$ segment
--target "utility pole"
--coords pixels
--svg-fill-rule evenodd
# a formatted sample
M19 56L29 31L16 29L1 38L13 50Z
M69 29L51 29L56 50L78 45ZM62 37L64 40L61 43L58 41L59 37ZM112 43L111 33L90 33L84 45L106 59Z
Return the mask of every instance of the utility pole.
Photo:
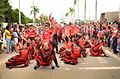
M89 9L89 22L90 20L90 7Z
M95 21L97 21L97 0L96 0L95 5Z
M84 9L84 21L86 21L86 0L85 0Z
M33 1L33 23L35 26L35 9L34 11L35 7L34 4L34 0Z
M119 15L118 20L120 23L120 0L119 3Z
M19 0L18 4L19 2L19 24L21 24L21 16L20 5L20 0Z
M79 0L78 1L78 21L79 19Z

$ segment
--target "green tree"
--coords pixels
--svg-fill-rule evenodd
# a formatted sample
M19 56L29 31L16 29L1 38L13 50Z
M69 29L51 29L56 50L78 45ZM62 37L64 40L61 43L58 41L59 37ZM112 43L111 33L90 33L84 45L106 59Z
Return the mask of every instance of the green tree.
M69 15L69 13L67 11L65 14L65 17L68 17Z
M69 11L70 15L72 16L75 10L71 7L70 6Z
M13 9L10 15L9 19L11 23L18 23L19 21L19 10L18 9L14 9L14 11ZM21 12L21 23L24 24L29 23L30 19L26 16L22 13L24 12Z
M11 7L8 1L9 0L0 0L0 22L4 22L6 18L6 13L9 13L7 12L11 10Z
M10 21L12 23L18 23L19 14L19 10L17 9L15 9L13 10L9 2L9 0L0 0L0 23L2 23L6 21L6 22ZM23 14L23 12L21 12L21 16L22 22L23 23L25 24L29 22L30 20L28 17Z

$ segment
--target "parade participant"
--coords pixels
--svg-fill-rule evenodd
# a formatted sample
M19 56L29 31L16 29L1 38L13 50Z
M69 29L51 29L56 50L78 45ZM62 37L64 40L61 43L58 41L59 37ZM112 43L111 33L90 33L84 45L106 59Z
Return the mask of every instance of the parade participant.
M63 58L61 60L68 54L71 52L73 44L73 41L72 43L69 37L68 42L64 42L64 47L60 48L60 58Z
M28 30L28 39L29 37L33 37L37 36L37 34L35 28L32 26L30 26Z
M52 28L54 29L52 33L52 37L50 38L52 38L52 42L53 50L56 49L56 53L58 53L58 38L57 40L58 37L56 27Z
M35 67L34 65L34 68L35 70L41 66L50 66L51 64L51 68L54 69L54 67L52 63L53 59L54 61L55 56L55 52L53 52L52 48L52 44L51 46L50 41L46 40L45 39L43 43L42 41L42 45L39 50L40 51L36 51L34 57L35 58L37 63Z
M62 58L61 61L62 59L65 63L74 65L78 63L78 61L77 61L80 53L80 49L79 46L76 45L74 41L74 38L72 36L72 43L70 40L67 44L67 42L64 43L65 46L63 47L65 48L62 52L61 50L60 57Z
M25 43L23 48L20 52L19 55L14 56L7 61L9 62L6 62L6 67L10 69L16 67L18 65L22 65L23 63L25 67L29 65L28 60L28 47L27 49L28 45L28 44Z
M85 49L86 48L90 48L91 47L88 35L87 36L87 32L84 36L85 43L84 44Z
M91 55L89 56L104 56L108 57L108 56L105 51L105 49L103 45L104 44L101 39L98 39L98 43L93 45L92 44L92 48L90 50Z
M18 43L15 49L16 49L17 54L18 53L23 49L23 45L22 40L23 39L19 38Z
M50 41L50 42L52 45L52 50L54 50L54 49L53 46L54 48L53 44L54 44L53 40L53 36L55 32L55 30L51 28L53 28L52 26L49 30L50 25L48 24L44 26L44 29L41 39L43 43L45 39L46 40ZM58 66L59 68L58 62L56 57L55 55L54 62L57 68Z
M84 61L84 57L88 56L87 55L87 53L85 47L85 41L84 37L81 37L78 41L79 46L78 44L79 48L80 46L80 50L79 57L80 57L82 61Z
M57 32L57 38L60 43L61 43L62 37L62 29L60 25L61 24L57 24L56 30Z
M68 40L70 36L70 26L64 26L63 32L62 36L63 40L68 42Z
M30 44L28 48L29 50L29 60L31 60L35 58L33 56L36 50L36 48L38 48L36 43L35 42L34 38L31 37L30 40L32 41L28 43Z
M50 33L48 25L45 25L44 28L41 38L41 40L49 40L50 42L51 37L51 33Z

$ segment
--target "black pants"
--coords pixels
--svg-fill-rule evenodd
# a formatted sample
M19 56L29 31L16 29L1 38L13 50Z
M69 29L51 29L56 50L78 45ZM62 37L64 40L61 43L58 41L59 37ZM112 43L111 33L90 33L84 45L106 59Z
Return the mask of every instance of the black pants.
M56 56L55 57L54 62L56 66L58 66L58 62Z
M118 46L113 44L112 47L114 54L117 54L118 52L116 49L117 47Z
M53 44L52 47L53 45L53 50L56 49L56 53L58 53L58 44Z
M56 48L56 52L58 53L58 44L52 43L53 50L52 48L52 50L54 54L54 48ZM56 66L58 66L58 62L55 54L54 62Z

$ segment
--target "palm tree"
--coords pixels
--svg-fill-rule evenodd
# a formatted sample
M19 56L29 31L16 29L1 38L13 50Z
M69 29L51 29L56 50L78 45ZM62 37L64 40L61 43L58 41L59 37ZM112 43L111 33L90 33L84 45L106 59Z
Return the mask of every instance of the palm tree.
M75 11L74 8L70 7L69 9L69 13L71 16L71 20L74 24L74 19L72 19L72 16ZM74 18L75 18L75 17L74 16Z
M69 9L69 13L71 14L71 18L72 16L75 11L75 8L74 10L71 6Z
M30 14L33 14L33 22L35 25L35 21L37 13L39 13L39 8L38 10L37 6L31 6L32 9Z
M65 14L65 18L69 16L72 18L72 16L75 10L74 10L71 6Z
M69 12L66 12L65 15L65 17L68 17L69 16Z

